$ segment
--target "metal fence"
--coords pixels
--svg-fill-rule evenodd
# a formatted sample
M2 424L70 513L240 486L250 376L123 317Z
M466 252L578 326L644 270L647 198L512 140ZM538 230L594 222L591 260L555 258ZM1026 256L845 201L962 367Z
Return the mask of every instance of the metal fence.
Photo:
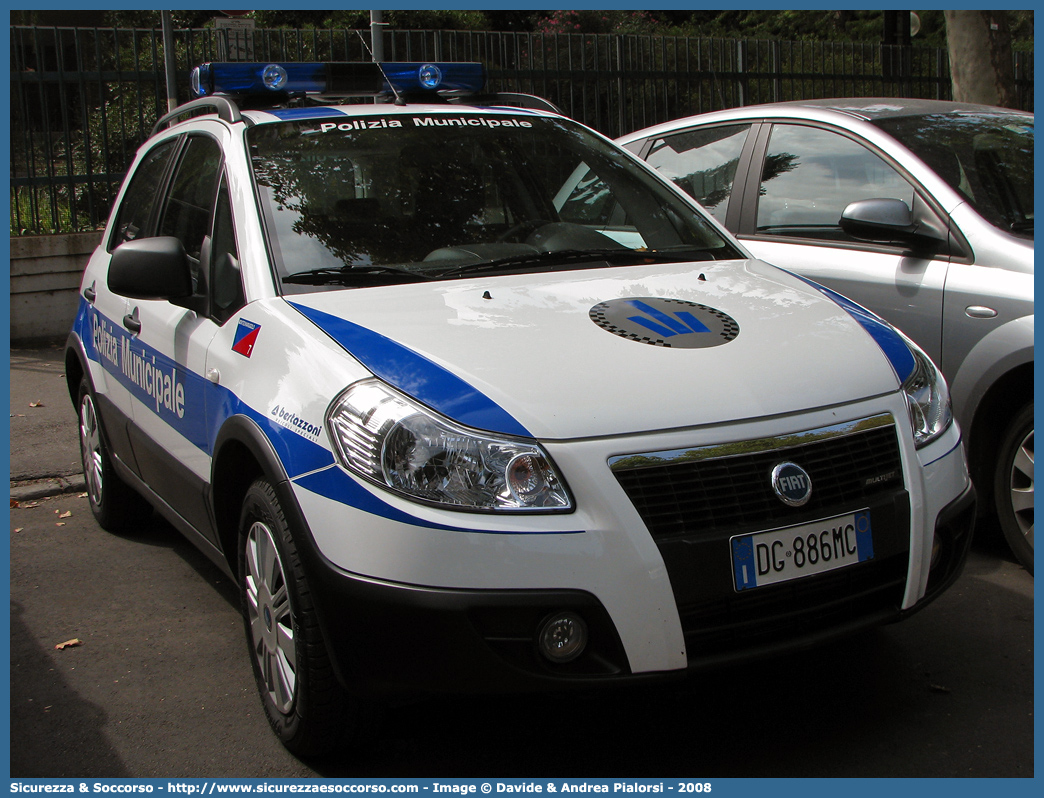
M550 99L569 115L611 137L677 117L754 103L836 96L950 98L949 60L944 50L863 43L795 42L601 34L555 34L443 31L385 31L384 58L390 61L479 61L486 66L490 90L534 93ZM129 162L166 106L163 45L160 30L11 27L11 235L91 230L103 226ZM212 60L304 61L317 60L370 60L369 32L343 29L226 31L195 29L174 31L179 102L189 100L188 74L193 65ZM1015 53L1016 81L1021 108L1033 110L1033 53Z

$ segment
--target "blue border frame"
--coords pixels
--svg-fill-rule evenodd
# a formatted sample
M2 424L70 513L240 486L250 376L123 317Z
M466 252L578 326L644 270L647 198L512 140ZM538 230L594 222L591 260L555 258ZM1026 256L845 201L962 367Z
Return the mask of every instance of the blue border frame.
M981 780L955 781L902 779L884 781L829 779L825 780L711 779L717 795L757 795L761 793L808 796L812 795L835 796L842 794L855 796L876 795L882 791L921 796L932 790L945 790L948 796L980 796L987 790L1006 796L1035 795L1034 780ZM573 4L571 8L633 8L635 3L603 2L599 3L582 2ZM6 677L0 685L0 695L10 707L10 656L4 659ZM2 307L6 323L3 331L10 353L10 294ZM10 749L5 746L0 752L0 767L3 773L10 773ZM429 9L431 3L407 2L394 4L399 9ZM929 8L978 7L965 0L956 3L928 5ZM780 3L754 2L744 6L751 9L781 8ZM150 8L151 4L118 2L109 6L115 8ZM10 160L10 130L6 127L2 134L5 157ZM10 549L3 554L5 579L10 588ZM3 449L10 465L10 427L3 436ZM803 8L828 10L837 6L816 2L804 4ZM479 9L490 4L464 1L453 7ZM1035 9L1035 3L1016 2L1005 5L1012 9ZM272 9L284 7L286 3L254 2L257 8ZM10 616L3 618L3 640L10 641ZM4 400L10 412L10 368L5 377L7 387ZM10 83L5 83L2 90L6 107L10 105ZM481 789L481 780L445 779L450 782L474 784ZM63 8L72 4L41 3L37 5L47 8ZM210 7L200 3L186 3L182 8L197 9ZM345 7L321 0L312 7ZM429 779L406 779L402 781L431 785ZM521 3L520 8L544 8L541 4ZM125 781L129 784L146 784L149 780L136 779ZM368 783L394 783L385 779L366 779ZM4 55L9 57L10 40L5 38ZM185 783L204 785L205 781L185 779ZM56 780L52 783L77 783L81 780ZM591 783L611 783L604 779L591 779ZM505 783L520 784L521 780L503 779ZM8 191L6 202L10 219L10 195ZM248 780L229 780L230 783L253 783ZM91 779L84 782L105 783L104 779ZM630 779L627 781L655 783L651 780ZM879 8L892 9L893 4L880 4ZM4 244L10 264L9 241ZM278 780L270 783L293 784L288 780ZM376 2L365 7L384 6ZM1039 86L1039 73L1034 83ZM669 1L665 6L678 5ZM10 740L10 727L6 738Z

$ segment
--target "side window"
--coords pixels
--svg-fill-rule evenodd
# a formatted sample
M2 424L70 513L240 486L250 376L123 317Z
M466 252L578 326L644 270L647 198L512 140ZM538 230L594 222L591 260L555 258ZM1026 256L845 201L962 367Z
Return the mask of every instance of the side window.
M561 202L559 209L559 216L562 221L578 224L604 226L614 223L622 223L623 219L615 219L618 206L610 188L593 170L588 170Z
M114 248L120 244L149 233L146 229L160 192L160 185L178 139L171 139L157 146L143 159L135 173L125 194L117 216L114 239L110 243L110 248Z
M221 159L221 150L216 141L204 136L194 136L189 139L170 190L158 230L159 235L179 237L190 256L198 261L204 238L208 233L215 200Z
M724 223L741 153L749 131L750 125L732 125L686 132L656 140L647 158L648 163L693 197L720 222Z
M839 220L843 209L853 201L874 198L898 198L913 207L914 188L882 159L862 145L846 137L829 131L798 125L774 125L761 177L757 215L757 231L761 233L841 240L847 239L840 229Z
M245 304L230 201L227 185L222 181L216 205L211 250L211 314L217 322L222 324Z

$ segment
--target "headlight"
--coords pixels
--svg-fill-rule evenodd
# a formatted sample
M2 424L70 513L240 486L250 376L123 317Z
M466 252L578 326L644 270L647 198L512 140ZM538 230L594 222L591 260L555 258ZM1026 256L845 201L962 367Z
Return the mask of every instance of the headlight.
M562 480L539 445L514 439L494 437L456 424L375 380L366 380L351 385L329 407L326 423L343 465L355 473L413 499L458 509L488 511L543 511L572 509L572 502Z
M914 367L902 386L910 413L916 447L921 448L937 438L952 424L952 411L947 387L943 377L931 360L920 348L904 335L903 338L913 355Z

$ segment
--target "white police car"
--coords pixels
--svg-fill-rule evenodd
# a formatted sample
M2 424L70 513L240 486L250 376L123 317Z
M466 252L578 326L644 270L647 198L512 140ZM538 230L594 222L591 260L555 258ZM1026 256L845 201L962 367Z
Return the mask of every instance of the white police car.
M891 326L826 289L753 259L686 196L608 140L557 114L481 96L481 66L447 64L207 64L193 73L198 99L163 118L134 161L99 247L86 268L67 360L92 508L106 529L133 523L155 507L240 584L254 673L270 723L288 748L303 755L329 748L353 719L357 701L415 689L469 691L593 686L668 674L784 649L906 615L939 594L958 576L970 537L975 499L944 383L929 359ZM364 104L312 105L309 94L370 96Z

